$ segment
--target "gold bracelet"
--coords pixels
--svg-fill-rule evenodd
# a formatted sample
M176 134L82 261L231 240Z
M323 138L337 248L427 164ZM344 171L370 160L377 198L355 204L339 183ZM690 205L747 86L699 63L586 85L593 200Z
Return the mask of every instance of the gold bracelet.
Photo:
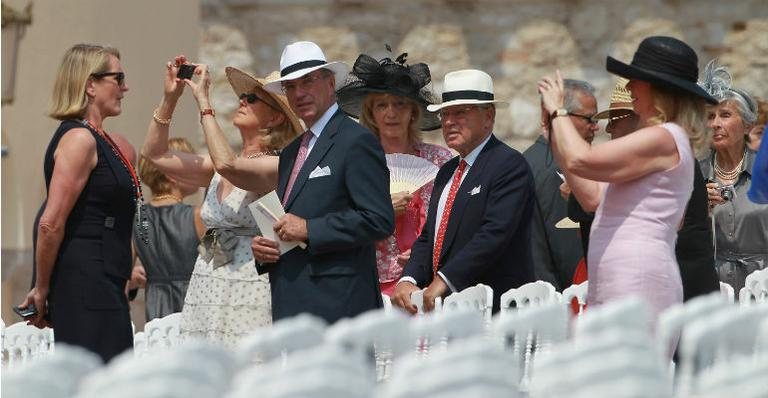
M158 115L159 108L158 108L156 109L155 109L152 116L153 116L153 120L159 125L168 126L172 120L171 117L164 119L160 118Z

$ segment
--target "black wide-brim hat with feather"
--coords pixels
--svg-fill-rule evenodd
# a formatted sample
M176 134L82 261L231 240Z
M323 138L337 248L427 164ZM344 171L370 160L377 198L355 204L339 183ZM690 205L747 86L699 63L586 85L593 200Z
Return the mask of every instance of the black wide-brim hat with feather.
M365 54L361 54L356 61L343 86L337 90L337 99L342 110L352 117L359 118L361 113L362 103L367 95L373 93L380 93L397 95L413 100L421 109L421 117L418 125L421 130L425 131L439 129L441 124L436 114L427 111L426 106L437 102L429 87L431 77L428 66L423 63L405 65L406 54L401 55L394 61L389 58L383 58L380 62Z
M664 36L652 36L644 39L639 45L629 65L608 56L606 60L606 67L607 71L622 77L644 81L665 88L689 93L702 98L712 104L717 104L717 100L710 95L701 87L697 84L698 72L698 58L694 50L681 40Z

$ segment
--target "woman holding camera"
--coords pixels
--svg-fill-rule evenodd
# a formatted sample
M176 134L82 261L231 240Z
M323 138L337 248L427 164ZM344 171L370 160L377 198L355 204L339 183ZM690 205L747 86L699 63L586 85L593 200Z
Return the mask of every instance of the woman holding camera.
M45 154L44 169L47 191L47 199L38 222L35 250L36 266L34 286L20 307L36 306L37 314L25 318L37 327L53 326L56 342L80 346L97 353L105 362L134 345L128 304L124 291L131 269L131 237L134 227L134 215L143 202L140 183L132 163L110 134L106 132L103 123L106 118L121 115L121 102L128 89L117 48L91 44L78 44L69 49L65 54L56 76L49 115L61 122L53 136ZM143 229L137 225L136 233L141 234Z
M166 65L163 99L153 115L141 154L164 174L179 181L208 188L201 210L202 220L208 230L202 240L182 310L181 331L183 335L219 341L231 346L256 329L271 324L271 305L269 281L266 275L259 275L256 270L250 244L252 237L260 234L248 205L277 186L278 151L304 130L283 96L267 92L262 88L267 80L255 78L235 68L226 67L226 73L235 95L239 97L239 104L232 122L239 130L243 145L239 155L231 148L217 121L209 99L210 77L206 65L197 65L194 70L195 79L178 76L179 69L188 62L182 55ZM176 105L185 85L189 85L200 109L200 119L210 155L192 154L170 150L168 146L169 125Z
M731 285L737 293L744 286L747 275L768 265L768 205L752 203L747 196L752 180L752 171L757 153L748 148L746 138L757 119L757 102L742 90L731 87L731 76L725 68L712 61L706 67L702 84L719 102L707 110L707 124L712 133L712 149L708 156L700 162L704 175L708 180L707 188L710 208L715 224L715 261L720 280Z

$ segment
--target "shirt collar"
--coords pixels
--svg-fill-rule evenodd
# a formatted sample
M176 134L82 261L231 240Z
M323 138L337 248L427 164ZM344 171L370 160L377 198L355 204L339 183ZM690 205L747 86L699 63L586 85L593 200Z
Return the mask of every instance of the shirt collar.
M469 153L466 157L462 158L467 164L471 167L474 162L479 155L479 154L485 146L490 139L493 134L492 133L488 135L484 141L483 141Z
M338 111L339 107L337 103L333 103L332 107L329 107L320 119L312 125L310 129L315 137L319 137L322 132L327 124L330 120L333 115Z

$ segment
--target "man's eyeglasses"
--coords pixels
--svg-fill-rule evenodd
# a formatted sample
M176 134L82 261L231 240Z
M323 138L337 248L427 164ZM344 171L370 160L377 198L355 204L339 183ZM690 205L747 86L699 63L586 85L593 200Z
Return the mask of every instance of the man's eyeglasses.
M292 81L282 82L281 87L282 91L286 94L294 91L298 88L304 91L310 89L313 84L317 81L322 79L328 76L328 74L320 73L306 75L300 79L296 79Z
M584 120L589 124L596 124L599 122L593 117L596 115L588 115L590 116L569 112L568 115L580 118Z
M123 86L125 83L125 79L126 77L124 72L102 72L100 73L95 73L91 74L91 76L97 79L99 79L110 76L115 76L116 81L119 86Z

